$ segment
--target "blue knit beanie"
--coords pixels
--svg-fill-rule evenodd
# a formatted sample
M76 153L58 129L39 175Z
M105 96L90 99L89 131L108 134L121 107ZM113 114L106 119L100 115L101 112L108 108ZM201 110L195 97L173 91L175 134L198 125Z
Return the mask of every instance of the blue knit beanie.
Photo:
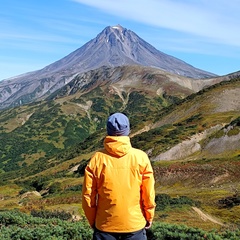
M130 132L130 125L129 120L127 116L121 113L115 113L110 116L109 117L107 121L107 134L110 136L128 136Z

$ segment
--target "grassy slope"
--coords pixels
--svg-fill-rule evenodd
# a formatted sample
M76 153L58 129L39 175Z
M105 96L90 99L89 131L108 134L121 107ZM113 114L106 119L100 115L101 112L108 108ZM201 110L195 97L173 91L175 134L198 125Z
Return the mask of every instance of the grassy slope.
M47 133L56 131L56 127L51 128L54 121L58 125L57 129L59 133L55 139L55 143L61 149L64 143L64 132L67 126L59 123L84 116L87 124L87 110L91 115L90 130L94 131L99 128L98 133L91 136L84 142L72 147L55 156L40 160L38 158L42 152L24 155L27 166L19 170L1 174L2 184L7 184L2 187L0 209L19 208L26 212L32 209L62 209L70 211L77 215L81 214L80 193L78 186L82 184L82 177L69 170L90 157L93 151L100 146L105 133L101 128L108 112L109 107L122 103L117 94L114 101L108 101L109 98L100 98L102 88L98 88L96 93L93 92L85 98L81 94L81 98L58 99L54 104L39 103L28 108L24 107L13 110L6 110L0 115L12 121L1 121L3 131L21 135L26 131L33 131L29 137L39 142L39 135L46 142ZM128 97L128 104L124 106L124 110L130 114L130 118L133 125L133 132L139 130L147 125L151 126L152 130L132 137L133 145L144 149L154 156L196 133L217 124L227 124L240 115L238 111L213 112L214 107L210 100L224 90L239 88L239 81L233 81L232 83L221 85L190 97L177 106L171 107L165 113L161 111L162 100L155 101L151 98L137 92L131 92ZM239 153L233 153L230 158L224 157L216 159L212 157L203 158L200 154L194 160L162 161L153 163L156 180L156 192L168 194L173 197L180 196L186 196L201 202L201 209L214 216L224 223L239 224L239 206L235 206L229 209L219 208L218 201L223 198L238 193L240 189L239 180ZM156 219L163 221L175 223L184 223L190 226L197 226L205 229L222 228L222 226L204 220L189 207L181 207L183 208L167 209L156 214ZM33 195L24 198L17 194L21 191L37 190L43 194L50 189L52 194L40 197ZM48 124L50 128L41 128L37 133L33 134L43 123L41 119L34 117L35 111L39 114L35 116L48 115L52 116ZM87 105L87 101L94 101L98 95L97 105L93 106L94 111L87 109L79 111L76 103ZM27 119L30 115L28 122L23 124L24 128L15 129L17 120ZM62 113L67 113L64 120L56 121ZM161 109L154 113L154 104ZM102 115L98 114L98 107L105 110L101 111ZM54 143L54 138L48 140ZM139 112L135 112L138 105Z

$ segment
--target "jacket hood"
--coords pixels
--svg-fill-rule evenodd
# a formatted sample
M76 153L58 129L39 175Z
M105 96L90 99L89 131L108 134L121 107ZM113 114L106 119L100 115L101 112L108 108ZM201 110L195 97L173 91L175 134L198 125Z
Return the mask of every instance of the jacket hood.
M106 136L106 138L104 140L104 147L106 150L108 152L113 155L120 157L121 157L127 154L130 150L132 148L129 136Z

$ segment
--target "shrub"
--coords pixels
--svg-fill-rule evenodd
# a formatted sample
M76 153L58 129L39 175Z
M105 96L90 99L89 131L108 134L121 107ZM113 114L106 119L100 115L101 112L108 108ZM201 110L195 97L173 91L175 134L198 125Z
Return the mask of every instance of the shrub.
M189 198L185 196L181 196L177 198L171 198L169 195L165 194L157 194L155 198L155 201L157 205L156 208L157 212L159 210L164 210L166 207L171 206L178 206L178 207L183 205L187 205L191 206L200 204L196 202Z
M85 219L79 222L71 222L63 220L56 218L51 218L47 219L43 218L30 216L22 213L18 211L5 211L0 213L0 239L9 240L31 240L35 239L40 240L56 240L54 239L63 240L88 240L92 238L92 230Z
M87 240L92 239L92 231L85 218L78 222L71 222L55 218L46 219L46 218L35 217L16 211L2 211L0 214L0 239L9 240L31 240L35 239L42 240L52 240L56 239L61 240ZM240 231L229 231L218 233L213 231L209 232L203 230L182 225L169 224L160 222L153 223L152 229L147 230L147 234L148 240L200 240L204 239L219 240L235 240L240 239Z
M232 207L240 205L240 195L236 194L232 196L229 196L225 198L219 200L218 203L222 208L232 208Z
M47 191L51 194L56 193L60 191L61 191L61 184L59 182L56 182L52 183L49 187L49 191Z
M74 172L77 173L81 176L83 176L85 171L85 169L89 161L90 160L83 159L80 163L78 167L77 171Z
M38 217L46 219L57 218L63 220L68 220L72 218L71 214L67 212L63 211L62 211L55 210L57 211L42 210L40 211L34 210L31 211L31 216L36 217Z

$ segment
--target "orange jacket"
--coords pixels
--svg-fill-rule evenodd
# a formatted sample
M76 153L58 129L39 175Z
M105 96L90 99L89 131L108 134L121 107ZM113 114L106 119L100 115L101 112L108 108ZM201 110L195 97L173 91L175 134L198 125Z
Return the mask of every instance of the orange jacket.
M82 193L83 195L82 202L82 206L91 227L95 225L97 229L107 232L132 232L137 231L145 227L147 221L151 222L153 220L155 207L155 196L153 171L149 160L147 154L140 150L132 148L129 136L107 136L104 141L104 145L105 149L96 153L91 159L85 170L84 180Z

